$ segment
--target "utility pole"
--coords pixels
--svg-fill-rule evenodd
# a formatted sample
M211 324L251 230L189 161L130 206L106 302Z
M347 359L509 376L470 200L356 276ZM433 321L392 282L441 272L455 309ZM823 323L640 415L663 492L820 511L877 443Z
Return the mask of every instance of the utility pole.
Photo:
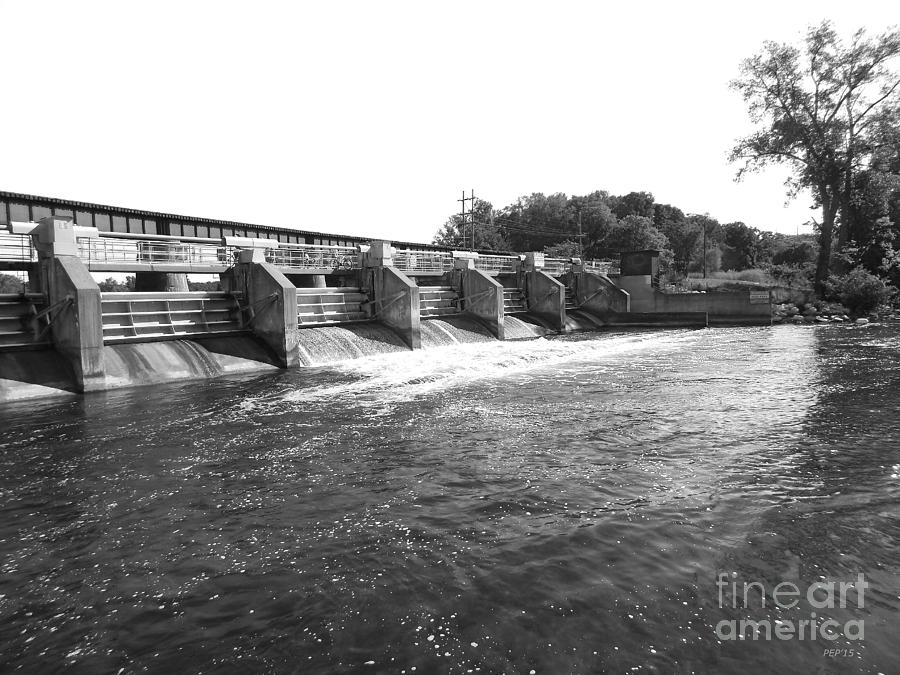
M583 253L582 216L581 207L579 204L578 213L578 246L579 258L583 258Z
M461 220L460 225L460 231L463 237L463 247L468 246L468 237L466 233L466 226L468 223L471 227L471 245L470 250L475 250L475 215L474 211L475 201L474 189L471 189L471 196L467 198L463 189L462 194L460 201L462 205L460 216ZM469 217L467 221L466 206L466 201L470 202Z
M702 267L704 280L707 276L707 225L704 221L703 228L703 261Z

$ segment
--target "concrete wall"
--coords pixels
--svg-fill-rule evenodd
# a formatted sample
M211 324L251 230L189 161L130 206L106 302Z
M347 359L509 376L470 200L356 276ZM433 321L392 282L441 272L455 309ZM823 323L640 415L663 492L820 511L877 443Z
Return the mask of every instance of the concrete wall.
M49 302L51 326L50 331L55 349L67 359L73 368L76 388L84 392L105 389L105 376L103 354L102 314L100 289L81 260L75 256L43 257L41 264Z
M244 317L255 335L273 351L280 366L285 368L300 365L296 287L273 265L265 261L262 249L242 252L241 261L233 268L233 280L222 285L243 294L242 306L247 308Z
M611 312L630 312L630 296L628 292L620 288L605 276L587 271L574 273L575 299L579 307L602 316Z
M710 324L725 323L740 323L747 322L767 324L771 323L771 307L769 302L759 303L751 303L749 292L723 293L717 293L665 294L660 292L656 297L656 311L675 312L689 312L704 311L708 313Z
M505 339L504 316L503 285L482 271L471 268L461 270L462 307L464 312L473 315L486 324L494 336L501 340Z
M374 316L397 332L411 349L421 349L421 341L419 307L419 289L416 284L392 266L371 267L372 283L372 291L370 295Z
M751 292L693 293L664 293L652 287L650 275L620 276L619 284L621 288L629 293L631 300L631 311L638 313L681 313L704 312L708 314L710 324L727 324L742 323L765 324L771 323L771 304L766 300L751 301Z
M619 288L620 288L629 294L630 302L630 311L635 312L649 312L658 311L654 308L656 303L655 296L657 292L650 283L652 278L650 274L646 275L620 276L618 283Z
M708 327L709 319L706 312L625 312L621 313L611 313L605 317L607 326L628 327L693 327L697 328Z
M566 322L565 311L565 286L553 277L539 270L525 272L525 294L528 306L528 311L549 321L551 326L557 330L563 330Z

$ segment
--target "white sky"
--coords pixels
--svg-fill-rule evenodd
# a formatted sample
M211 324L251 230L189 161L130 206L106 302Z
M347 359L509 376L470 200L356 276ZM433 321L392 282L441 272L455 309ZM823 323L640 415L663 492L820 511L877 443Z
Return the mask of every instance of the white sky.
M642 189L689 212L707 212L724 222L740 219L756 227L792 233L811 218L808 197L785 208L784 174L773 170L737 184L726 156L735 139L750 130L744 104L727 86L742 59L758 51L763 40L795 41L807 25L830 17L844 34L862 26L878 33L900 18L892 2L614 2L349 2L179 1L125 2L0 0L0 189L144 209L358 235L428 242L450 213L457 212L462 189L501 207L531 192L582 194L601 188L617 194Z

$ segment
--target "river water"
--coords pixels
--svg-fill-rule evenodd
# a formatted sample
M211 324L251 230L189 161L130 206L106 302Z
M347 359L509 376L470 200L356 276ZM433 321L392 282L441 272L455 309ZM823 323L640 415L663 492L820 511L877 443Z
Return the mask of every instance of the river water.
M900 672L900 546L900 329L874 325L687 330L591 334L513 343L478 343L374 356L331 366L232 379L125 390L78 399L22 403L0 409L0 670L30 672L565 673ZM721 624L744 619L797 624L814 613L842 627L837 639L729 639ZM794 584L802 596L797 607L762 606L758 592L742 605L732 591L747 582ZM813 583L856 581L861 573L869 586L849 591L846 607L822 608L804 595Z

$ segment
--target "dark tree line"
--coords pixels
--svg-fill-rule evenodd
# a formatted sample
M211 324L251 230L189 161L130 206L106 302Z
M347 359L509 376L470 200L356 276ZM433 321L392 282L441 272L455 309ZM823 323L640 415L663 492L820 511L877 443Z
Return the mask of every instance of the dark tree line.
M807 241L805 247L796 248L794 238L761 231L739 222L722 225L716 219L704 214L686 214L676 206L658 203L650 192L633 192L619 197L604 191L596 191L584 196L536 193L519 199L513 204L496 210L488 201L476 200L473 217L464 221L458 216L451 216L434 239L436 244L470 249L474 233L474 248L481 250L508 251L543 251L557 257L614 258L624 251L647 249L662 250L670 271L681 275L696 271L715 272L721 269L742 270L770 263L779 255L797 265L809 264L816 251Z
M686 214L675 205L656 203L649 191L617 196L601 190L582 196L534 193L498 210L485 200L476 203L474 225L452 216L434 239L436 243L452 246L470 246L473 234L475 248L495 250L543 250L560 255L580 255L591 258L613 257L625 250L652 248L665 251L664 260L675 275L696 271L736 270L772 266L807 272L818 293L826 293L843 276L866 274L900 286L900 105L900 76L895 69L900 53L900 30L894 29L873 37L860 30L844 41L827 21L810 28L799 45L765 42L761 51L741 64L740 75L731 85L746 101L755 132L737 141L730 158L741 166L738 177L776 163L786 165L793 171L787 187L790 198L808 189L821 213L813 222L816 238L784 236L755 229L739 222L723 224L706 214Z

